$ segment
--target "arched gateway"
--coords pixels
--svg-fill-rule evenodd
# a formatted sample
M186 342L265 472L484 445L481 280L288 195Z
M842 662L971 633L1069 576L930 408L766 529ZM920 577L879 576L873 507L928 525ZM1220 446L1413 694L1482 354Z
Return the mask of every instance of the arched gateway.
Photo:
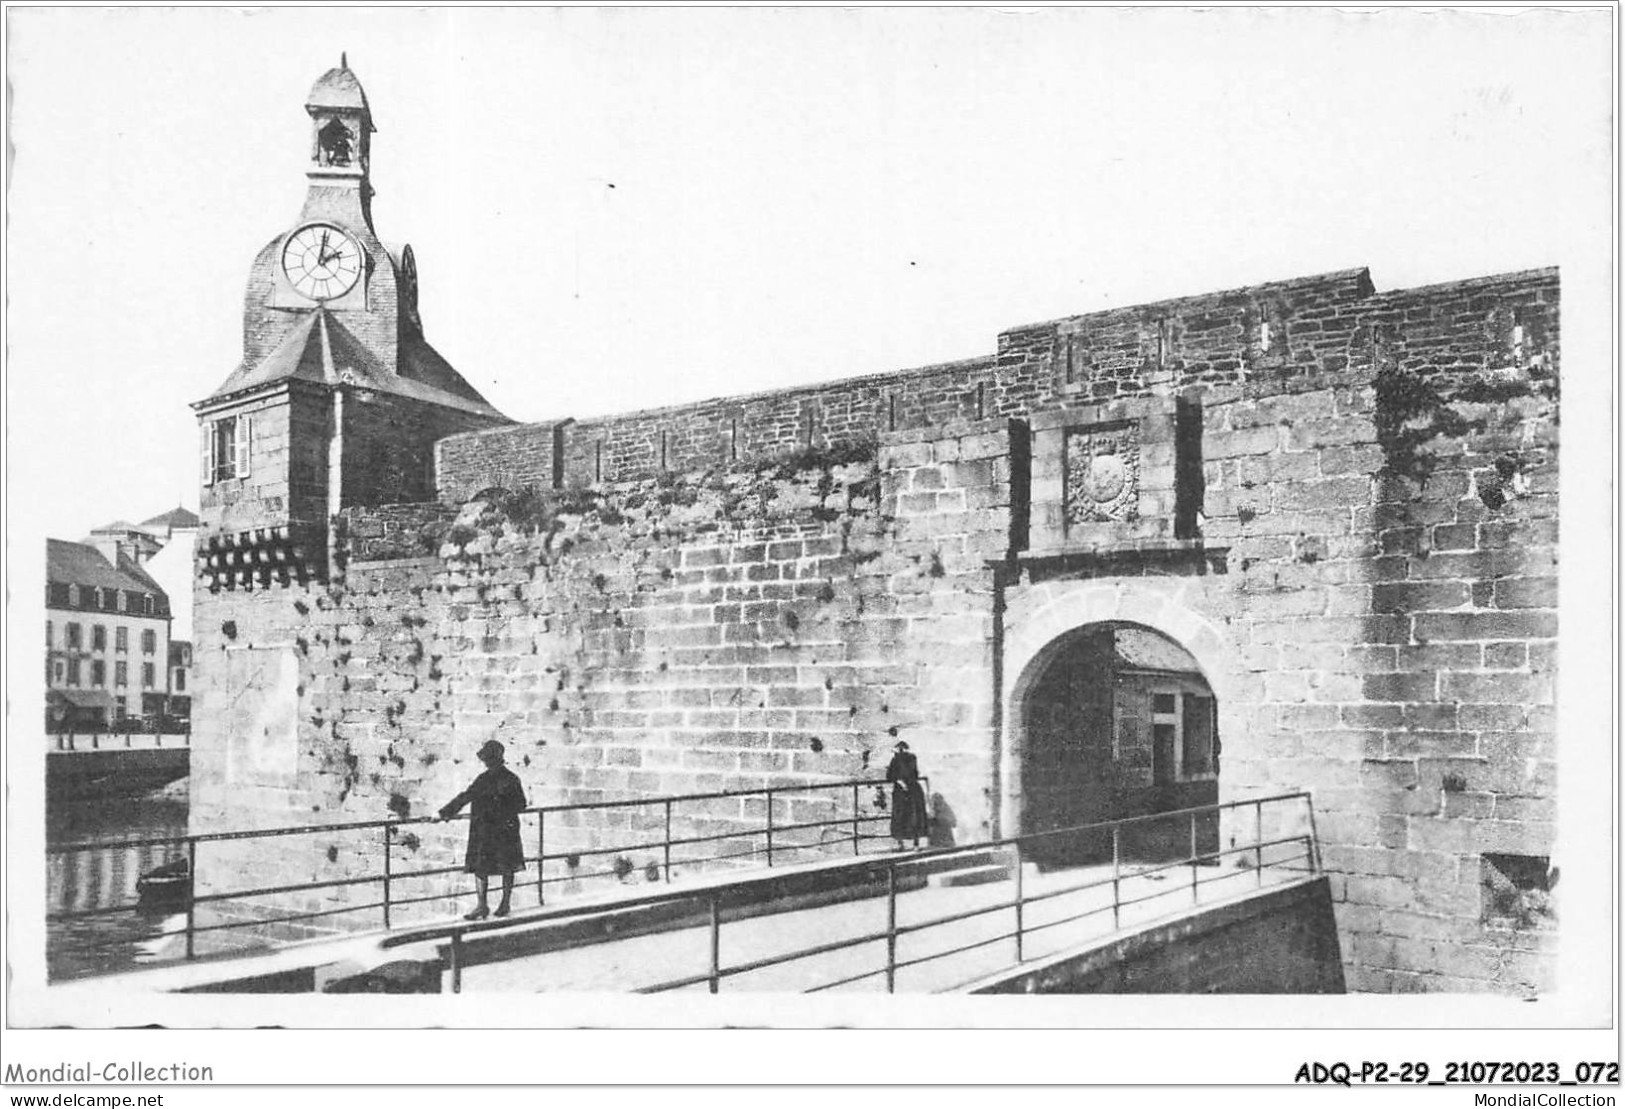
M1154 587L1075 582L1044 585L1013 607L1007 650L1001 809L1004 835L1027 834L1215 804L1218 800L1223 747L1224 643L1216 628ZM1184 818L1137 821L1121 834L1117 850L1131 858L1183 857L1191 848L1192 823ZM1065 865L1109 859L1113 847L1109 834L1049 836L1032 844L1028 854L1043 864ZM1208 850L1218 844L1217 818L1205 817L1196 823L1197 849Z

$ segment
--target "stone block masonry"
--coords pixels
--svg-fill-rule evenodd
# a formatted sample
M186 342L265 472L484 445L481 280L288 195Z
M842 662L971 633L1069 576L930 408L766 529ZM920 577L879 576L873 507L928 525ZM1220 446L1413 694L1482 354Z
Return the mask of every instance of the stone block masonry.
M1541 990L1550 986L1557 923L1543 875L1555 859L1558 279L1549 270L1380 294L1360 270L1016 327L985 357L896 374L589 421L564 420L455 435L401 424L398 460L434 457L436 500L346 511L335 523L339 564L326 582L199 593L197 732L193 818L198 829L425 814L464 784L483 740L501 739L535 803L576 803L878 775L898 738L910 742L958 842L1023 831L1025 727L1056 646L1091 625L1134 623L1164 633L1196 659L1218 703L1220 799L1311 790L1350 990ZM326 843L203 871L202 884L326 880L367 872L382 847ZM548 838L587 849L628 833L630 818L584 814ZM396 859L401 869L456 860L461 829L439 826ZM726 832L760 817L759 799L686 815L689 829ZM803 799L787 819L828 810Z
M893 465L920 437L833 457L807 451L765 468L737 467L626 482L558 498L489 494L454 511L435 504L352 510L339 518L344 570L324 585L216 597L216 611L232 611L232 639L212 620L205 636L217 657L283 648L297 661L299 710L281 773L252 784L241 769L198 761L198 794L223 806L198 820L239 825L252 810L266 822L358 820L431 813L479 770L472 753L488 738L502 741L534 804L565 805L879 776L898 737L934 752L926 770L968 839L992 835L984 737L993 715L991 687L976 678L990 665L989 562L1008 546L1008 508L992 495L1010 437L1004 421L963 427L953 461ZM638 817L626 810L599 810L548 826L548 851L582 851L627 842ZM674 834L690 837L761 828L760 798L685 804L675 813ZM264 884L349 877L381 864L381 844L365 837L328 858L303 852ZM781 798L780 823L811 821L850 813L849 792ZM738 848L727 841L678 850L680 860ZM255 850L219 848L212 854L247 865ZM628 858L640 876L658 850ZM221 885L242 883L221 862ZM583 861L583 872L611 864L600 857Z
M1341 993L1345 991L1332 903L1324 880L1259 895L1249 900L1192 913L1176 922L1146 927L1088 949L1065 953L974 984L970 992L982 994L1282 994Z

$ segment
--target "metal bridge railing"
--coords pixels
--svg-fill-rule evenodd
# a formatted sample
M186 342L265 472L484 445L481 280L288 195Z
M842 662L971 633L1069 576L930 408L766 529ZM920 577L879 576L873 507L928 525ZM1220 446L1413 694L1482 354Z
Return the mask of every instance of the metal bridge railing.
M190 732L179 732L110 731L78 733L46 733L47 750L57 752L73 752L132 749L185 748L190 747Z
M1200 904L1202 885L1231 880L1235 872L1201 876L1203 867L1221 867L1226 859L1249 859L1257 887L1262 887L1266 869L1290 869L1319 874L1321 867L1310 794L1295 792L1057 829L958 848L931 851L886 861L886 928L732 965L722 963L720 902L727 898L725 889L709 892L710 965L705 971L643 987L639 992L662 992L705 984L711 993L719 992L723 979L832 953L885 942L884 964L807 987L805 992L820 992L883 976L887 993L896 992L898 971L1012 941L1016 965L1025 960L1025 940L1039 931L1057 928L1109 911L1114 931L1122 926L1125 908L1169 896L1167 888L1136 897L1123 897L1124 880L1190 868L1190 905ZM1014 889L1011 897L902 926L898 921L898 868L919 865L922 859L985 851L990 848L1007 848L1014 853ZM1023 852L1092 834L1110 836L1111 875L1035 894L1024 889ZM911 959L898 957L900 939L1002 912L1013 914L1013 928ZM1171 860L1125 867L1124 847L1132 832L1177 819L1188 824L1188 854ZM1199 834L1205 818L1251 809L1253 834L1231 847L1203 849ZM1025 919L1034 905L1110 886L1110 903L1033 925ZM1275 818L1278 825L1297 824L1291 833L1265 836L1264 808L1301 804L1301 820ZM1266 861L1266 851L1281 847L1293 848L1288 854L1275 853ZM460 978L453 967L453 984Z
M624 910L687 902L708 932L708 966L690 974L638 987L636 992L651 993L703 986L711 993L719 992L724 981L755 972L870 945L886 951L883 960L829 980L802 986L803 992L820 992L883 977L886 992L896 992L898 972L1001 943L1013 944L1013 966L1027 958L1026 943L1033 935L1110 912L1113 931L1123 926L1125 909L1161 898L1178 897L1180 905L1165 916L1201 902L1202 886L1251 878L1260 889L1270 869L1317 875L1322 871L1310 794L1298 791L1063 828L952 848L935 849L871 860L885 869L886 927L794 948L769 956L727 963L724 924L753 918L750 912L729 915L730 908L744 902L743 883L722 884L702 890L664 892L616 902ZM1009 849L1015 861L1012 896L907 924L898 922L899 870L959 856L984 855L991 849ZM1037 893L1025 887L1023 854L1053 855L1056 844L1077 843L1092 836L1110 847L1110 869L1105 874ZM386 946L445 941L451 991L461 992L469 937L578 915L586 909L563 909L510 921L434 926L384 941ZM1000 913L1009 914L1014 927L911 959L899 956L899 940ZM1040 922L1030 920L1034 907L1110 887L1110 901ZM1178 827L1187 850L1159 861L1133 860L1135 852L1166 853L1168 835L1145 835L1159 825ZM1124 884L1189 869L1191 881L1125 897ZM1218 847L1223 814L1230 814L1232 846ZM1226 861L1244 860L1246 867L1223 868Z
M849 849L861 856L865 842L890 838L872 831L873 824L890 820L889 812L863 808L863 790L889 785L884 779L858 779L824 783L790 785L595 802L528 807L520 817L534 817L536 854L527 856L537 878L516 883L516 890L535 887L538 904L545 904L549 886L628 876L624 860L637 852L658 852L659 862L643 869L647 879L670 883L676 868L761 857L768 867L786 858ZM210 845L327 834L376 835L382 852L378 870L327 880L189 893L184 902L184 925L150 931L145 938L155 941L184 936L184 957L196 957L198 936L373 913L385 929L393 926L395 909L428 902L447 902L474 892L466 884L425 894L408 892L411 884L464 872L461 864L397 870L393 859L412 827L447 823L436 816L294 826L180 836L91 841L48 847L48 858L105 850L120 851L156 846L171 848L174 863L184 859L189 881L197 876L199 850ZM610 810L653 810L659 814L660 836L631 842L548 850L548 827L590 813ZM376 887L377 899L318 909L210 923L198 922L198 907L213 904L362 887ZM745 817L711 817L726 828L708 834L680 834L680 819L706 819L682 814L684 807L726 799L763 799L760 821ZM793 821L776 819L776 800L822 793L839 812L822 819ZM138 897L92 907L47 912L47 923L78 922L137 911L142 905ZM743 849L709 854L685 853L706 844L748 844ZM583 860L616 855L617 867L582 869Z

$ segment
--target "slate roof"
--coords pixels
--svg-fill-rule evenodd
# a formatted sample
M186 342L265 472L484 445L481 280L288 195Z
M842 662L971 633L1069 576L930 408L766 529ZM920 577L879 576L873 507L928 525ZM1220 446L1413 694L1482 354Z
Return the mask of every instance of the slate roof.
M1118 666L1128 669L1173 672L1200 672L1200 667L1194 658L1180 646L1158 633L1134 628L1117 628L1115 635Z
M393 373L327 309L319 308L305 316L274 350L255 366L240 365L211 396L210 400L287 380L302 380L327 383L347 382L365 388L433 403L501 420L506 420L420 336L409 330L401 336L398 373Z
M47 582L148 592L167 601L167 593L137 563L125 556L120 556L116 567L97 549L89 545L48 538L47 543Z
M211 399L290 379L324 382L328 380L321 348L318 321L326 313L319 310L304 317L276 348L256 365L240 364L212 395Z
M366 111L370 117L370 109L363 89L354 72L341 62L341 66L332 68L319 77L312 88L306 102L307 109L333 108Z
M171 531L177 529L195 528L201 525L199 516L181 505L169 511L144 521L139 525L142 529Z

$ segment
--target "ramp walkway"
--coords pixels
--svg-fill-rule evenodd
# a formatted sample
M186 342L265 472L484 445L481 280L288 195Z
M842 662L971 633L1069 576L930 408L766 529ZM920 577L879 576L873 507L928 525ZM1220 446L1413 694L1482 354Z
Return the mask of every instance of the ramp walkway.
M482 992L725 990L923 992L948 990L1139 926L1310 879L1321 872L1309 795L1291 793L1037 833L989 843L884 855L864 854L742 874L693 872L657 893L540 907L501 920L432 922L319 944L257 958L222 959L153 973L144 988L187 991Z
M906 853L869 862L809 867L800 872L636 899L593 911L547 911L506 921L431 927L391 936L381 946L381 964L404 978L429 978L442 967L440 987L453 992L587 990L625 992L755 990L810 992L837 989L925 992L952 989L1001 970L1128 929L1315 876L1320 867L1307 794L1286 794L1047 832L974 846ZM1189 827L1189 853L1169 859L1124 861L1124 843L1167 843L1167 835L1144 836L1171 824ZM1022 860L1024 850L1054 859L1056 844L1110 843L1109 862L1043 867ZM826 889L811 908L796 903L809 881ZM663 917L655 927L638 920L639 912ZM1234 847L1216 845L1221 829Z
M889 901L883 896L726 922L721 930L719 990L802 992L853 990L873 992L938 992L951 990L1029 960L1043 958L1117 932L1300 880L1312 873L1307 865L1201 873L1212 868L1186 865L1175 871L1128 875L1120 880L1120 896L1129 903L1114 918L1110 866L1027 873L1024 898L1044 899L1025 905L1018 944L1015 878L973 886L928 886L896 895L895 941L888 931ZM454 988L463 992L533 992L556 991L654 992L666 989L709 991L712 934L709 926L699 925L466 966Z

